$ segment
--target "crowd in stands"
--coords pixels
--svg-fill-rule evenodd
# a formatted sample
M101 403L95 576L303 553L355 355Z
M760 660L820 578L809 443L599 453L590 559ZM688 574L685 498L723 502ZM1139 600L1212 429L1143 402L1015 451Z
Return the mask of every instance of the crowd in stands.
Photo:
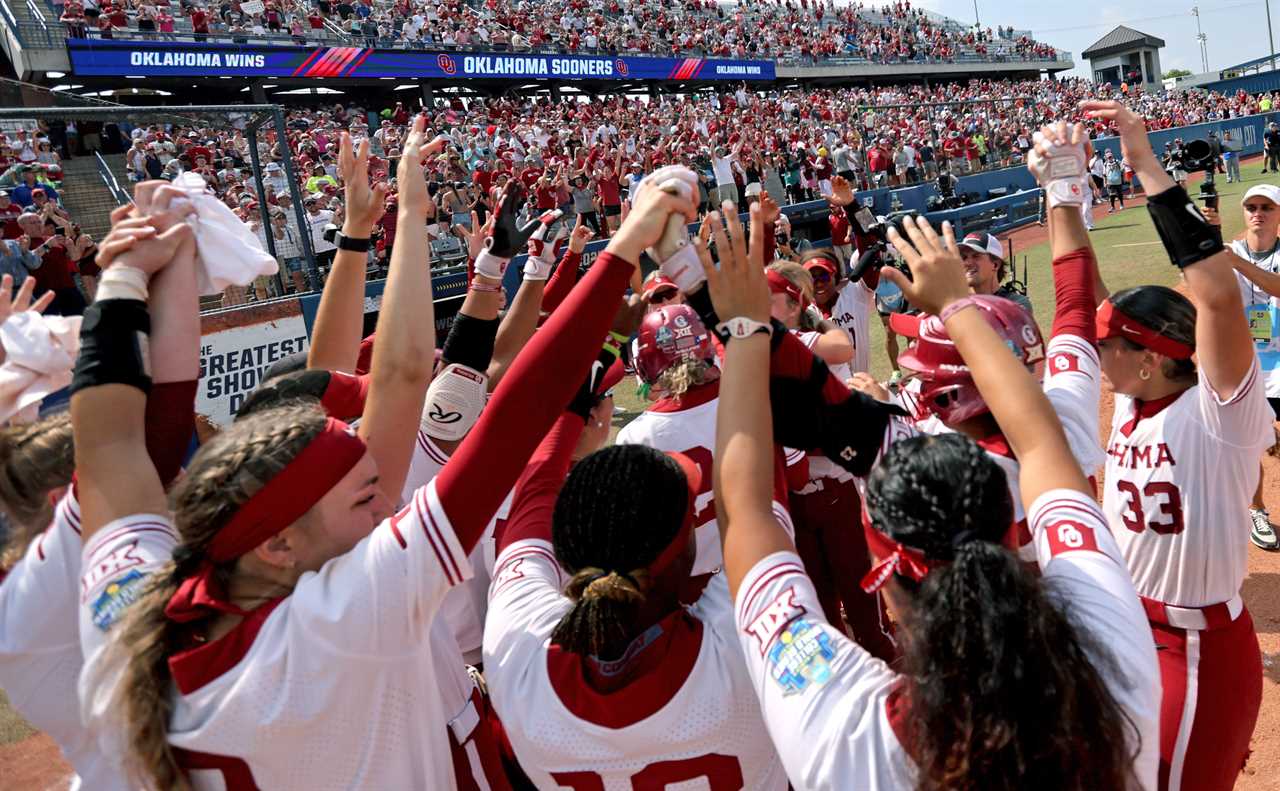
M628 191L639 174L665 164L686 164L700 174L700 201L708 207L728 198L745 204L768 192L780 206L829 196L832 177L840 175L859 188L908 185L1024 162L1035 128L1050 119L1086 120L1091 137L1113 134L1106 121L1079 118L1078 105L1087 98L1120 96L1158 129L1271 111L1277 97L1185 91L1156 95L1079 80L1045 81L1027 80L829 90L752 91L745 84L720 95L667 96L657 100L618 96L587 102L576 99L448 99L431 110L430 126L449 135L450 146L427 164L426 177L438 208L430 229L439 263L464 255L473 211L482 223L491 208L491 189L518 178L529 193L529 210L560 208L571 218L578 213L598 237L607 237L619 224ZM401 102L382 110L341 104L290 111L287 147L267 130L258 139L269 231L252 177L248 137L235 127L121 127L131 179L172 179L185 171L196 171L265 240L271 234L287 292L317 289L336 248L323 230L344 219L335 151L340 130L371 141L373 173L394 174L412 110ZM0 147L0 167L10 168L0 180L12 187L11 214L33 204L25 193L17 200L21 168L53 190L60 172L49 140L23 131ZM371 257L371 267L385 267L395 240L395 193L391 193ZM227 292L225 305L276 294L280 288L264 281L251 289ZM306 235L320 268L306 267ZM297 184L291 190L284 167L287 157ZM16 219L6 226L6 238L19 237ZM305 222L299 224L294 201L301 201Z
M549 11L547 5L533 0L442 0L312 0L310 6L288 0L266 0L255 4L233 0L202 6L192 2L173 4L165 0L66 0L61 19L71 36L164 38L180 32L246 41L249 36L289 36L299 43L338 36L375 47L464 48L523 51L548 50L576 53L621 53L805 60L848 58L882 63L954 61L962 57L986 60L1054 60L1058 54L1054 48L1008 30L974 29L912 7L909 0L877 7L859 3L837 6L829 0L780 0L751 4L723 4L710 0L685 0L669 4L654 0L574 0Z

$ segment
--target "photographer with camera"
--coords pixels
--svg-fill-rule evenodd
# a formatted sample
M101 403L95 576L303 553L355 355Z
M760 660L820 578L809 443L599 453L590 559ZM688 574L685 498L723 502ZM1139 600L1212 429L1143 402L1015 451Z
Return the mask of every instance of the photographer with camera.
M1274 121L1269 123L1266 131L1263 136L1263 140L1265 160L1261 173L1274 172L1280 172L1280 124Z
M1255 349L1261 361L1265 379L1266 395L1274 413L1280 420L1280 342L1277 338L1277 323L1275 319L1280 309L1280 186L1261 184L1248 189L1241 203L1246 231L1244 238L1231 242L1230 248L1237 256L1233 263L1243 302L1253 335ZM1257 547L1271 551L1280 550L1280 540L1271 524L1262 495L1265 480L1261 477L1250 508L1251 540ZM1216 221L1216 212L1206 209L1205 214Z

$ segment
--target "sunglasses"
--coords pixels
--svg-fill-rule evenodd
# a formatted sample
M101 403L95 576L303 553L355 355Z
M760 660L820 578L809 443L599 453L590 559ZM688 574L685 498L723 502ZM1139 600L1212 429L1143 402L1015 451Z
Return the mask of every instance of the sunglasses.
M678 296L678 291L674 289L661 289L653 294L649 299L649 303L654 305L663 304L675 300Z
M824 268L819 267L815 267L809 270L811 277L815 283L823 282L824 283L831 282L832 276L830 272Z

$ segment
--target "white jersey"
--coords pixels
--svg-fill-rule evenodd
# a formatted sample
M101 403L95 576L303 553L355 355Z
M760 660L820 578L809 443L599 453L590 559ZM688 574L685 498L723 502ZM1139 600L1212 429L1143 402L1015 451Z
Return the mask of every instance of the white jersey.
M459 657L473 664L479 661L486 607L488 582L493 560L493 533L496 522L505 518L512 500L510 495L489 524L469 556L475 576L449 591L440 609L440 618L447 623L459 648ZM443 468L450 458L424 431L418 431L400 503L408 503L416 490L428 484ZM458 682L469 676L459 660L453 672L461 675Z
M841 286L838 296L830 312L830 319L837 325L848 332L854 345L854 355L845 372L836 372L842 381L850 377L852 372L865 372L870 370L870 340L869 319L875 308L875 293L860 280L847 283Z
M697 549L692 575L699 575L717 570L722 565L722 558L714 497L712 472L716 433L717 390L705 385L701 390L686 396L682 402L663 400L638 416L620 430L615 440L616 444L639 444L665 452L681 452L699 467L702 474L702 485L695 501L695 538Z
M1134 399L1117 394L1105 476L1104 509L1140 595L1173 606L1200 607L1227 602L1238 594L1246 572L1249 518L1247 509L1259 481L1261 453L1273 443L1272 414L1261 385L1257 361L1233 394L1221 400L1201 374L1199 382L1162 408L1160 402L1144 405L1140 416Z
M1265 393L1268 398L1280 398L1280 324L1276 324L1280 316L1280 297L1270 295L1238 271L1234 271L1241 293L1242 303L1247 309L1254 308L1267 309L1270 321L1263 324L1269 327L1271 338L1267 340L1255 337L1254 345L1263 363ZM1266 272L1274 274L1280 273L1280 244L1276 245L1270 253L1255 254L1250 251L1246 240L1240 239L1229 243L1230 250L1243 260Z
M77 774L72 788L119 790L130 788L122 768L100 751L90 731L81 724L78 699L73 693L83 664L77 625L80 602L80 515L78 502L70 490L57 504L51 525L29 545L23 557L0 584L0 683L15 710L55 741ZM104 629L111 625L110 597L94 602Z
M503 549L491 589L490 613L485 632L485 672L491 699L522 767L537 788L606 791L688 788L783 790L788 782L763 722L734 632L732 605L723 573L714 574L696 603L647 630L619 662L597 664L599 674L624 673L649 659L649 672L609 693L598 691L584 679L584 660L550 645L550 635L572 603L560 593L564 581L549 542L525 538Z
M196 789L221 789L248 781L258 788L398 788L446 789L455 786L447 724L456 717L441 701L438 661L431 636L439 606L448 590L470 577L472 568L431 485L416 492L409 505L379 525L358 546L301 577L290 595L259 608L225 636L171 657L176 687L168 734ZM130 558L149 536L134 517L109 524L84 548L86 602L92 602L118 573L96 574L102 559ZM119 713L109 694L110 663L86 644L86 667L81 689L89 718L95 722ZM92 613L82 607L82 637Z
M899 723L906 702L902 695L902 677L827 623L815 592L797 554L780 551L761 560L747 573L737 594L736 615L740 640L767 725L795 789L886 789L915 787L916 767L903 745ZM1106 679L1109 690L1136 725L1142 745L1134 769L1144 789L1155 789L1159 751L1158 722L1160 702L1159 671L1145 616L1098 506L1078 491L1056 490L1045 493L1030 510L1037 555L1052 594L1113 658L1125 677Z
M1071 451L1086 477L1093 478L1107 457L1099 442L1099 406L1101 379L1100 361L1096 348L1082 337L1064 333L1051 338L1047 347L1042 388L1061 423ZM996 435L977 442L1005 473L1013 505L1015 522L1018 526L1018 551L1020 558L1027 562L1035 561L1035 553L1022 504L1019 483L1020 464L1001 435ZM921 432L936 435L952 431L934 415L918 423ZM900 402L915 415L918 409L918 381L912 380L917 389L905 388L900 392Z

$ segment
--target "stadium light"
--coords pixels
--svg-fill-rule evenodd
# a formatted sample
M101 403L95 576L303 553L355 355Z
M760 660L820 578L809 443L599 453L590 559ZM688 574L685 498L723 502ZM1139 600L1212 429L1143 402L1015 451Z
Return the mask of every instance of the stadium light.
M57 71L46 71L46 76L52 79L60 79L66 76L65 72Z

